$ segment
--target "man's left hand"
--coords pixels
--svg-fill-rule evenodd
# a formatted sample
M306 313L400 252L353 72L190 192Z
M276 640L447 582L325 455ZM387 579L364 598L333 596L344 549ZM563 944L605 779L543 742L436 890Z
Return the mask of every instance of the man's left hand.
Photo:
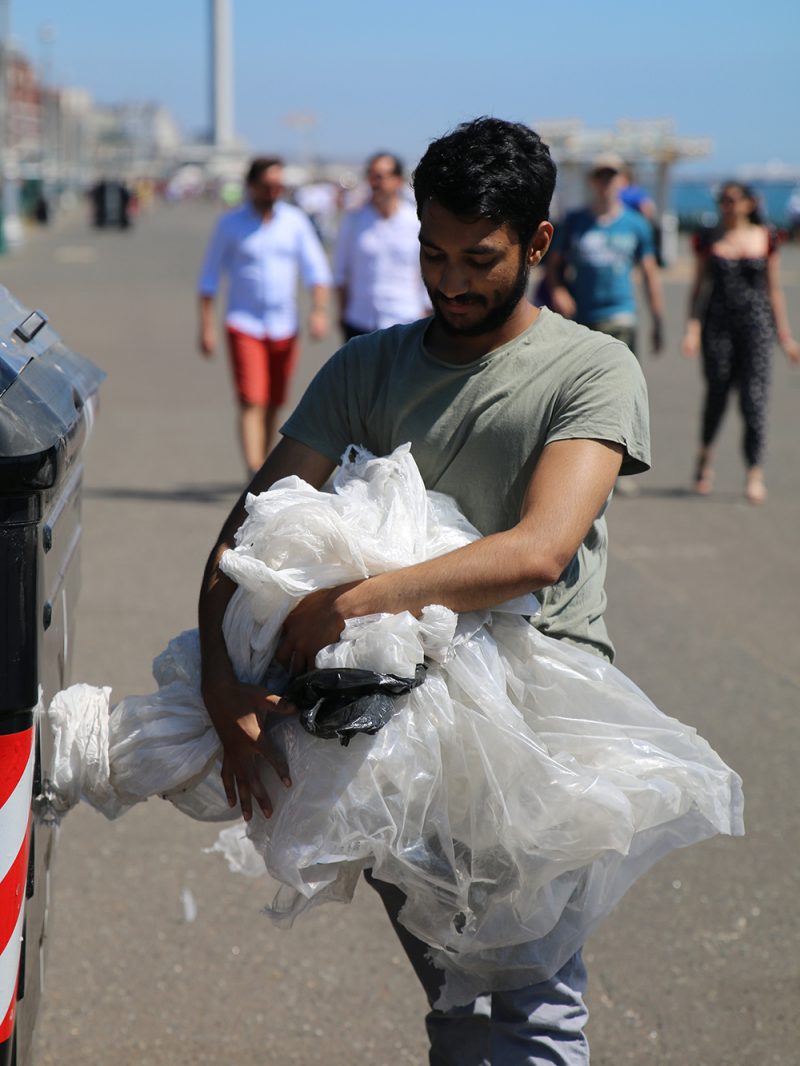
M656 355L660 354L664 347L663 328L662 318L654 318L652 325L652 336L651 341L652 353Z
M305 597L286 618L274 658L294 676L314 668L317 653L323 648L338 641L347 619L342 603L342 595L363 582L354 580L348 584L332 588L318 590Z
M326 336L329 327L328 314L325 309L312 309L309 316L309 332L313 340L321 340Z

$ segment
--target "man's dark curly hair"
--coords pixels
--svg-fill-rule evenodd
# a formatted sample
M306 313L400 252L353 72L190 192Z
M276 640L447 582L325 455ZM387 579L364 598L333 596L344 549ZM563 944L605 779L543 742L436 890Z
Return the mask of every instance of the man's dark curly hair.
M433 199L458 217L469 221L485 218L512 226L523 244L527 244L542 221L547 220L556 178L556 168L547 146L535 132L523 124L484 116L460 125L449 133L431 143L412 176L418 216L429 199Z

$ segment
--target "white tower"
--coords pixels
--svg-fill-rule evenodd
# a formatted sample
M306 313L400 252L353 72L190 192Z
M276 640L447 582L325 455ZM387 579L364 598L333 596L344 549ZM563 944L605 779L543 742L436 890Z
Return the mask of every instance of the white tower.
M233 139L233 93L232 70L232 41L230 0L210 0L211 44L211 142L214 147L223 149L231 146Z

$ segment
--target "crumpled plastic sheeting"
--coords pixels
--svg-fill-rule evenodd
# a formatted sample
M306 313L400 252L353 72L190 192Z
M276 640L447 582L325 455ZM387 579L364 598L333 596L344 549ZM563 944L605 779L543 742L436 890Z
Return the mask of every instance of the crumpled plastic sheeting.
M221 781L221 747L199 691L200 652L197 630L182 632L153 662L153 675L160 688L153 694L127 697L111 708L110 689L76 684L54 696L44 720L54 736L54 763L37 802L37 814L47 820L56 821L82 798L111 820L153 795L166 796L187 814L204 821L229 821L240 816L229 808Z
M408 897L399 921L430 946L432 959L447 975L437 1007L466 1002L479 992L540 981L557 970L638 876L668 851L720 833L742 833L741 781L692 729L662 714L632 682L604 660L541 634L524 618L536 609L528 596L497 611L457 615L440 606L427 607L419 620L407 613L350 620L339 642L319 652L316 667L357 667L409 677L424 656L428 669L425 684L398 699L398 712L376 736L357 735L347 748L306 734L295 719L277 719L271 733L287 754L294 785L287 791L267 765L263 777L276 809L269 821L257 811L249 824L224 830L216 844L233 868L252 873L254 851L281 886L268 913L285 926L314 903L350 900L362 868L400 887ZM222 565L238 584L223 629L239 678L255 683L266 677L282 621L298 600L316 588L403 566L454 549L477 536L450 499L426 492L406 445L382 460L349 448L330 495L290 477L248 503L248 515ZM159 693L122 701L110 718L108 759L113 786L128 803L158 792L195 817L231 818L218 777L219 746L200 697L197 634L190 632L173 641L154 666Z
M426 491L408 445L402 445L387 458L377 459L364 449L349 446L334 479L332 493L321 493L296 476L285 478L265 493L247 498L247 517L236 534L236 547L224 554L219 567L239 585L226 611L223 630L236 673L243 680L258 684L267 674L285 617L309 592L408 566L438 556L478 539L479 535L447 495ZM494 609L532 615L540 609L534 596L524 596ZM372 664L367 668L386 673L400 671Z

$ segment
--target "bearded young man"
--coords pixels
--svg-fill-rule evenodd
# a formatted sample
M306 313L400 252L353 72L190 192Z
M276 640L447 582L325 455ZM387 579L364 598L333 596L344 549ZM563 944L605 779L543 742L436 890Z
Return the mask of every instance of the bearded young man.
M292 473L321 488L348 444L357 443L382 456L408 440L427 488L451 494L484 538L434 560L309 595L287 618L276 657L296 674L312 666L319 649L337 640L348 618L383 612L413 612L435 602L460 612L488 608L524 593L535 592L543 608L533 623L552 637L568 640L609 659L614 655L603 620L607 537L603 514L618 475L646 471L650 459L645 381L634 357L623 344L533 305L526 298L528 272L546 254L554 231L547 218L557 173L546 146L527 126L481 117L431 144L413 175L420 223L421 267L434 317L352 339L324 365L282 431L283 437L249 487L258 493ZM428 1014L431 1064L586 1064L589 1050L583 1033L585 973L579 952L543 983L481 997L471 1005ZM257 775L258 758L267 757L288 787L290 770L261 734L265 715L292 712L276 695L236 680L222 637L222 618L235 586L217 567L244 517L244 497L233 510L208 561L200 599L204 700L224 747L223 781L232 806L239 799L245 818L251 815L253 798L268 816L272 805ZM432 1004L444 976L426 960L426 946L395 923L404 896L395 888L372 879Z

